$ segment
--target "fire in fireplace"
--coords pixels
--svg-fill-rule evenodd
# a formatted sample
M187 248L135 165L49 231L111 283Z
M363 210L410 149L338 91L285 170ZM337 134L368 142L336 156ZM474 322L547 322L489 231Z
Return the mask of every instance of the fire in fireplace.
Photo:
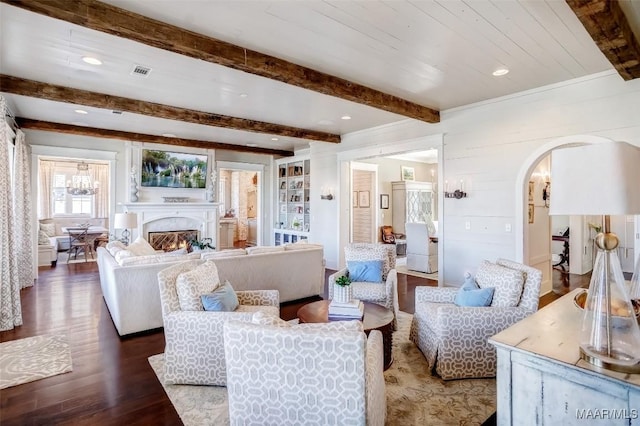
M150 232L148 234L148 240L151 246L156 250L171 251L182 248L187 248L187 252L191 252L191 248L190 241L198 239L198 230L181 230L177 231Z

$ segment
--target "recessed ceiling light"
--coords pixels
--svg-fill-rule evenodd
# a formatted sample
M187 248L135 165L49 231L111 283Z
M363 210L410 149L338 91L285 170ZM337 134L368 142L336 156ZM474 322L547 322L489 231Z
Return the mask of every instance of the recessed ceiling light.
M351 116L347 115L345 115L340 118L343 120L350 120L351 118Z
M88 114L88 112L84 110L80 109L75 109L74 112L76 112L78 114L84 114L82 115Z
M102 61L97 58L89 56L83 56L82 59L84 62L93 65L102 65Z
M247 98L248 96L249 95L245 93L241 93L240 95L239 93L239 97L243 98Z
M492 73L494 77L495 76L502 76L507 74L508 72L509 74L509 69L505 68L506 67L502 67L497 69Z
M164 137L168 137L173 138L178 137L174 134L170 133L163 133L162 136Z
M273 141L277 141L280 139L276 137L272 137L271 140Z
M246 143L246 146L249 147L256 147L259 145L255 143Z

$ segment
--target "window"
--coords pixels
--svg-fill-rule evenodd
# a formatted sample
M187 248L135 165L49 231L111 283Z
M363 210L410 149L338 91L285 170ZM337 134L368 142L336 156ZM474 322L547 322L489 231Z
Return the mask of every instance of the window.
M93 201L93 196L74 195L68 194L66 190L67 184L75 183L79 177L74 175L77 171L75 164L63 165L56 164L54 168L53 183L53 195L52 199L53 205L53 216L63 215L88 216L92 215Z

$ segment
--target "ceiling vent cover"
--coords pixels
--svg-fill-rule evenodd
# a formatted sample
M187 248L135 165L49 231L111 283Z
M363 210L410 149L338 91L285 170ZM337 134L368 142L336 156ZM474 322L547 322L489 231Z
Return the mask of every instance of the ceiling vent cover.
M148 76L152 70L151 68L140 65L134 65L134 67L132 71L131 70L131 75L144 77L148 77Z

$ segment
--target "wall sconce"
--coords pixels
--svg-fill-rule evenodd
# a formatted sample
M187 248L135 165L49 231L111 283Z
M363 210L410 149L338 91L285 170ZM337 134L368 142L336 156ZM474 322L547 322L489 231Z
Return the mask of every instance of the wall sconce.
M447 198L453 198L457 199L466 198L467 194L464 190L464 180L460 180L460 188L455 190L456 191L450 192L448 190L448 181L445 181L445 186L444 197Z
M326 187L321 187L321 199L324 200L331 200L334 198L333 195L333 190L331 187L325 188Z

